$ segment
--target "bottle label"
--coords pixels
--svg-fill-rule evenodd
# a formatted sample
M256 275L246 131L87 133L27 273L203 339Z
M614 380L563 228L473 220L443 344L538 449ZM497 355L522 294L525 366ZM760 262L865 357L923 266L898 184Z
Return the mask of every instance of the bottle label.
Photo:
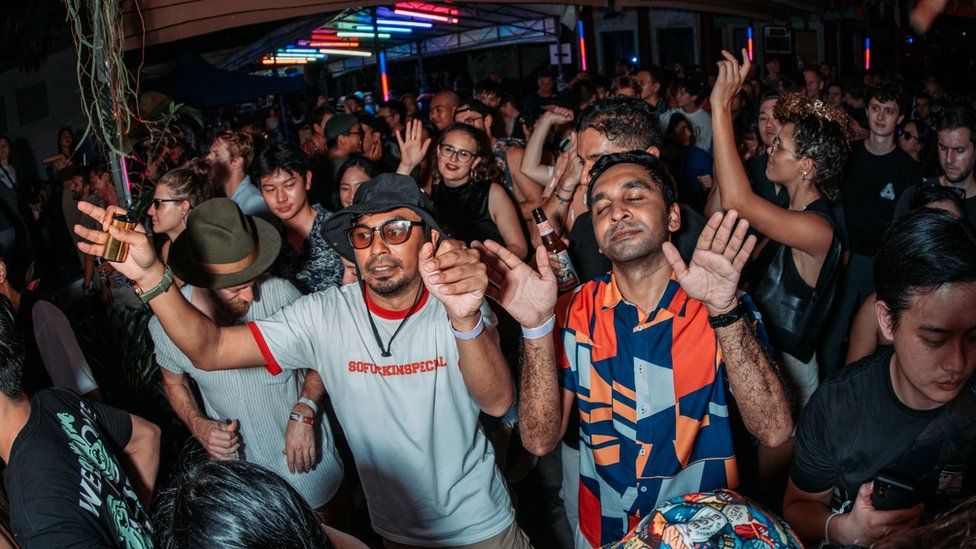
M538 223L537 224L538 231L540 236L544 236L550 234L554 232L552 227L549 221L546 220Z
M568 250L564 250L555 254L557 260L557 264L553 266L554 272L557 278L558 289L561 293L572 289L580 284L579 279L569 255Z

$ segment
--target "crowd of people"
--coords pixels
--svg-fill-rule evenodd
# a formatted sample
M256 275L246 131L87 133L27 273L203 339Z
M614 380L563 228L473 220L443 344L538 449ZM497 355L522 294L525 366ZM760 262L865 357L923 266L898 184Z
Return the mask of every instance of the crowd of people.
M171 142L163 160L142 174L154 192L145 220L128 229L112 222L122 212L106 164L79 160L70 130L58 134L58 153L47 159L65 227L44 220L55 200L25 188L8 161L11 141L0 137L0 448L9 512L2 546L36 547L424 547L521 548L556 542L530 539L511 485L534 466L562 479L550 503L564 518L554 539L569 547L799 546L803 545L970 547L976 506L976 110L932 76L917 84L887 73L842 80L827 63L784 75L775 57L760 71L742 51L708 67L617 67L613 78L581 73L563 87L549 68L538 74L538 89L519 102L495 73L474 85L470 95L447 89L367 104L360 95L315 99L295 140L280 130L295 116L272 109L263 120ZM36 278L59 272L55 232L71 233L85 292L119 307L151 308L150 331L167 401L204 453L172 478L160 478L160 428L106 403L66 316L37 289ZM110 238L129 247L120 263L100 259ZM359 499L364 500L370 530L355 539Z

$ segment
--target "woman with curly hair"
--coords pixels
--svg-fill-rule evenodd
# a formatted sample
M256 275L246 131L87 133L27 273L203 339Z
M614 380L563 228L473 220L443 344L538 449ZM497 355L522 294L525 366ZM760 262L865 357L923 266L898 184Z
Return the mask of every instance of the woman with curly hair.
M849 124L846 115L820 101L812 101L799 94L783 95L777 104L776 115L783 124L770 149L766 172L769 180L787 189L790 201L786 209L765 200L754 193L736 147L731 106L748 74L750 63L744 51L742 66L729 52L722 52L726 60L719 62L719 75L711 95L715 172L723 209L735 211L765 237L757 246L743 279L763 316L764 324L788 382L793 387L801 409L819 384L816 344L826 321L839 269L841 242L828 201L837 197L840 177L849 149Z
M460 123L456 123L446 129L436 144L436 168L433 174L432 195L439 222L454 237L467 243L490 239L503 245L519 258L524 258L528 251L519 213L512 198L501 184L503 176L502 172L494 161L487 134L479 129ZM400 145L409 149L413 145L419 146L419 140L408 140ZM403 161L398 173L408 172L413 166L405 166ZM404 157L420 157L409 153Z

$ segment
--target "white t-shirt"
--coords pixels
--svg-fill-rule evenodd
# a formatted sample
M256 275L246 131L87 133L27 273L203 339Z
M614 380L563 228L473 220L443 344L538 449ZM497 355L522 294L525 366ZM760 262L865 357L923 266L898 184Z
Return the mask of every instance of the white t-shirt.
M391 345L389 341L405 314L369 307L384 346L389 343L393 357L384 358L375 340L360 285L352 284L304 296L268 319L249 324L272 372L280 368L316 368L322 377L351 448L363 484L374 529L385 538L400 544L424 546L450 546L474 544L503 532L515 519L504 479L495 465L494 453L479 424L479 406L470 395L461 374L457 347L443 303L425 293L416 312L410 316Z
M695 137L694 145L710 153L712 149L712 135L711 118L710 114L703 109L699 108L694 113L688 113L680 109L676 108L665 112L660 118L660 125L662 132L666 131L671 117L676 113L682 114L689 122L693 129Z
M46 370L54 386L71 389L80 395L99 389L68 320L62 311L52 303L44 300L38 300L31 311L35 340Z

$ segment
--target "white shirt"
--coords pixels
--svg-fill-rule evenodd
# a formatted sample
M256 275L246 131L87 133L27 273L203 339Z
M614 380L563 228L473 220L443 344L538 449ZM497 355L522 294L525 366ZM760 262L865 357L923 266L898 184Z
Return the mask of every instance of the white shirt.
M711 118L710 114L703 109L699 108L695 111L691 113L686 112L679 108L675 108L665 112L660 119L660 125L662 132L666 130L672 115L676 113L680 113L688 120L692 127L695 137L694 145L702 149L711 154L712 146L712 135Z
M245 215L257 216L270 221L274 221L260 191L251 181L250 176L245 176L232 196L228 197L237 204Z
M99 389L68 320L62 311L52 303L44 300L38 300L31 311L35 338L41 358L54 386L70 389L81 395Z
M352 450L363 483L373 527L383 537L397 543L421 546L456 546L476 543L499 534L515 521L505 482L495 463L493 451L479 424L479 407L466 388L459 366L459 355L444 305L425 293L418 310L410 316L390 345L392 356L384 359L374 337L360 285L352 284L304 296L274 316L251 325L270 369L314 367L320 373ZM382 344L387 345L404 315L370 306Z

